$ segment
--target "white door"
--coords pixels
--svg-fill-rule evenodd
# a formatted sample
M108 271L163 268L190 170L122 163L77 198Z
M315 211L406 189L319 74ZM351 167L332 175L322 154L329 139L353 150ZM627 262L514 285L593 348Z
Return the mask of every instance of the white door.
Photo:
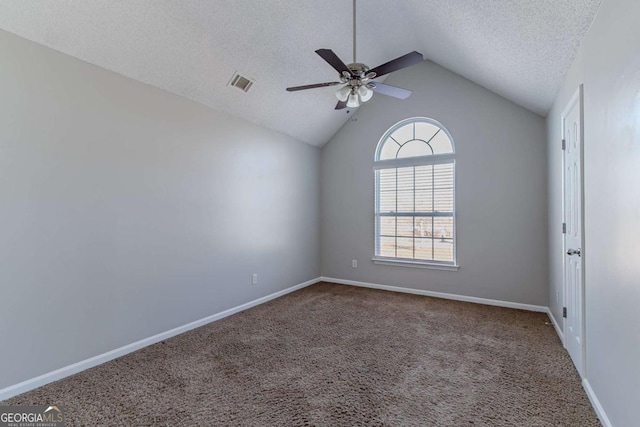
M564 220L565 224L564 245L564 292L565 310L564 331L565 345L580 375L584 378L584 339L583 308L584 294L582 262L583 241L582 236L582 169L581 165L582 153L582 86L569 103L562 116L562 122L564 145Z

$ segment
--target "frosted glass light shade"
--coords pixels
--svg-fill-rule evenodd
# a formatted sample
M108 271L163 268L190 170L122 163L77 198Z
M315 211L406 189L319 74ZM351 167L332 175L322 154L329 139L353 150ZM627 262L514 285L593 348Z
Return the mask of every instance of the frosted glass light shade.
M362 102L366 102L371 99L373 95L373 91L365 85L361 85L357 90L358 93L360 97L360 101Z
M346 85L342 87L338 89L337 89L335 93L338 100L342 102L348 101L347 100L351 91L351 87L348 85Z
M349 96L348 99L346 106L349 107L354 108L359 107L360 104L358 94L354 91L352 91Z

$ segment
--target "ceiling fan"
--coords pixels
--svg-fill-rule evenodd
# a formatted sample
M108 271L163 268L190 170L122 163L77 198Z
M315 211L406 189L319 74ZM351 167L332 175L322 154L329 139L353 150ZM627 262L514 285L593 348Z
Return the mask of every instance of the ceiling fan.
M413 93L409 90L373 81L376 78L423 61L423 55L414 51L378 66L370 69L366 64L356 62L356 0L353 0L353 63L345 64L331 49L319 49L314 51L339 73L339 81L291 87L285 89L290 92L339 85L344 85L335 91L338 102L335 109L339 110L347 107L354 108L371 99L374 92L401 99L406 99Z

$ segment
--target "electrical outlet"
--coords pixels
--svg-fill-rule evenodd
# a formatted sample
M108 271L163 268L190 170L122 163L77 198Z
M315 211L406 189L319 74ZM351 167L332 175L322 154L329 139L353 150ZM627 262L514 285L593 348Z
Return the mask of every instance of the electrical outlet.
M352 266L353 268L357 268L357 260L353 259L355 260L352 260Z
M253 285L257 285L258 283L258 274L256 273L254 273L252 277L252 283Z

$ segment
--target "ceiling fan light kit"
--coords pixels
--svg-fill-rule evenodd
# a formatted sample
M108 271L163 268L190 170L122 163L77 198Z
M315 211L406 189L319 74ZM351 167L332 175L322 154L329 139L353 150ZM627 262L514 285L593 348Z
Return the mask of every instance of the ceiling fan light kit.
M357 95L353 89L348 98L346 106L350 108L354 108L359 107L360 103L358 95Z
M351 87L350 87L346 85L336 90L336 97L337 97L339 101L346 102L351 92Z
M357 90L357 92L360 98L361 102L366 102L371 99L373 95L373 91L366 85L361 85Z
M356 0L353 0L353 63L346 65L331 49L319 49L315 52L321 57L339 73L339 81L291 87L285 90L290 91L295 91L339 85L343 85L334 92L339 102L334 109L354 108L359 107L361 103L369 101L375 92L401 99L405 99L411 95L411 91L404 89L371 81L376 78L423 61L423 56L415 51L395 59L372 69L364 64L356 62Z

